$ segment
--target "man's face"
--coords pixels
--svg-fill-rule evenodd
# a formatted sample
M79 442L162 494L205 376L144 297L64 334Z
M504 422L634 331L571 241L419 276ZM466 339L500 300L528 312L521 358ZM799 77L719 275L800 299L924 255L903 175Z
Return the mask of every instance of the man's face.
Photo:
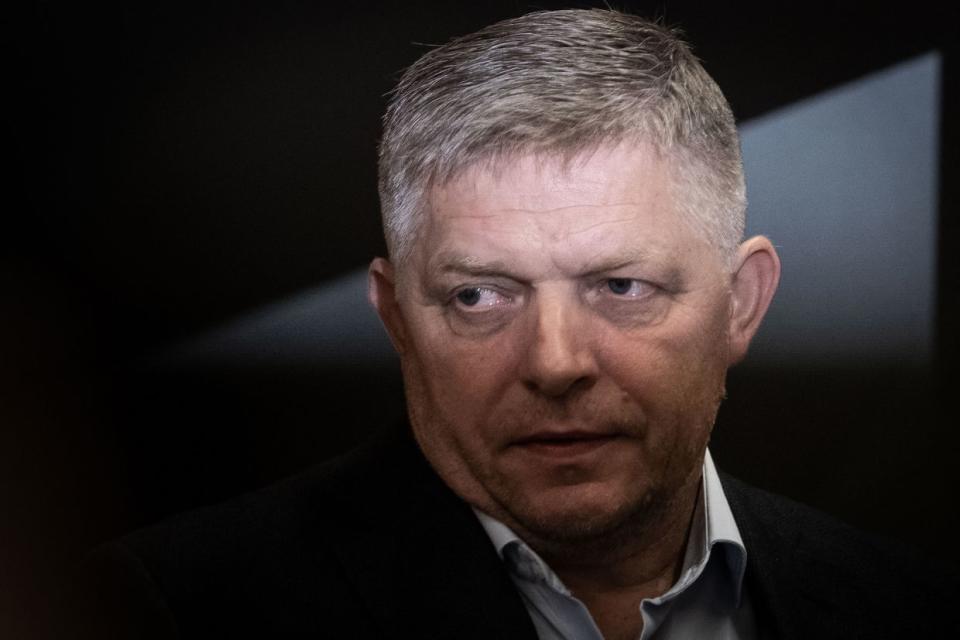
M696 485L729 364L730 278L718 253L680 217L665 162L645 146L620 146L581 156L568 165L527 156L493 170L479 167L432 191L415 253L396 277L398 319L392 330L401 356L413 432L426 457L449 486L469 503L514 527L546 538L569 539L601 535L668 503L680 492Z

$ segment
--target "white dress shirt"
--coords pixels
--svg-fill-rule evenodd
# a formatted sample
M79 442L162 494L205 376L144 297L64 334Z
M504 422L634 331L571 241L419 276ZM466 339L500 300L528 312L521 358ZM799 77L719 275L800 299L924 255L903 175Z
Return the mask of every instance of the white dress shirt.
M747 553L708 450L703 464L702 489L696 506L682 568L678 580L667 592L658 597L645 599L638 603L644 623L640 640L714 639L733 640L749 640L755 637L754 621L749 601L742 589ZM475 509L477 516L504 562L519 591L541 640L602 640L602 635L585 605L576 598L544 561L506 525Z

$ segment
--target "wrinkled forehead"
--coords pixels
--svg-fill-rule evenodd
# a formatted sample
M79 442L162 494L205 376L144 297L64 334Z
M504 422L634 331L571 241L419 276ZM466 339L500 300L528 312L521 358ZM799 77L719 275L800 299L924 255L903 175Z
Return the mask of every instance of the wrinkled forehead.
M621 145L596 148L572 158L529 154L494 163L481 163L468 168L445 183L434 185L429 193L414 252L418 266L428 269L439 255L456 256L462 262L495 258L519 263L537 260L540 254L551 253L555 262L577 272L579 264L611 256L656 255L686 250L690 245L700 244L677 207L672 186L670 163L649 146Z

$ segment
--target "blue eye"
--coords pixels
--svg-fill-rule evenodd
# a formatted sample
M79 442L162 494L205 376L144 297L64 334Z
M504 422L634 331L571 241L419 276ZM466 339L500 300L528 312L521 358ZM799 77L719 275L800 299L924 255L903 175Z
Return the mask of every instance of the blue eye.
M465 289L457 293L456 298L463 304L467 306L475 306L481 299L483 291L481 288L475 287L473 288Z
M502 305L509 302L509 298L495 290L489 288L478 286L473 287L467 287L460 290L454 295L454 301L462 307L482 309Z
M614 295L615 298L642 299L647 297L655 292L656 287L648 282L637 279L616 277L618 278L609 278L603 281L602 287Z
M607 280L607 286L610 291L618 295L625 295L629 293L635 281L628 278L612 278Z

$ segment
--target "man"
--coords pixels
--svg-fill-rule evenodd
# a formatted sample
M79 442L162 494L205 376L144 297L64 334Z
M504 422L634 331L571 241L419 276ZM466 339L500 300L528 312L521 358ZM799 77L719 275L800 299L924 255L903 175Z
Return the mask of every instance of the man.
M647 21L610 11L539 12L494 25L429 52L404 74L387 112L381 149L380 192L390 259L376 258L370 266L370 296L401 358L410 425L297 479L219 507L192 513L109 546L95 559L92 609L104 612L109 633L146 636L307 635L318 637L590 638L948 637L937 603L947 593L908 556L808 510L719 475L706 449L729 367L744 356L775 291L780 268L775 249L763 236L742 241L746 195L733 116L720 91L676 34Z

